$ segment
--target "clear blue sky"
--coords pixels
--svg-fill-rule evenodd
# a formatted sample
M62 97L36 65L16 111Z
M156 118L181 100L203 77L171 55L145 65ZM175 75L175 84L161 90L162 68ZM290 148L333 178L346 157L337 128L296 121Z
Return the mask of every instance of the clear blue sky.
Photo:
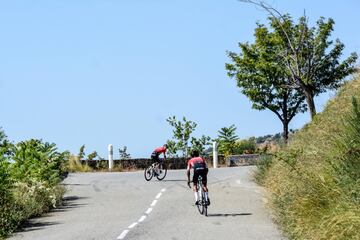
M239 91L234 80L228 78L224 66L229 60L226 55L227 50L238 51L237 42L253 41L253 33L257 20L266 24L266 12L249 5L233 0L218 1L214 0L152 1L81 0L45 1L12 0L0 2L0 124L10 139L15 142L32 138L37 138L56 143L60 149L77 153L81 145L85 144L87 154L95 150L103 157L107 157L107 144L113 143L117 158L119 147L126 145L130 154L135 157L147 157L154 148L161 145L172 136L172 131L165 119L170 116L185 117L198 123L194 136L205 134L215 138L220 127L236 124L239 138L276 133L282 131L282 124L272 112L251 110L251 104ZM272 0L271 4L283 13L287 12L297 18L305 11L312 24L321 16L334 18L336 24L333 38L339 38L346 45L345 56L354 51L360 52L360 34L357 28L360 22L360 1L316 1L312 0L298 1ZM309 119L309 113L295 117L289 126L294 129L302 127ZM322 110L326 100L333 94L326 94L317 99L318 110Z

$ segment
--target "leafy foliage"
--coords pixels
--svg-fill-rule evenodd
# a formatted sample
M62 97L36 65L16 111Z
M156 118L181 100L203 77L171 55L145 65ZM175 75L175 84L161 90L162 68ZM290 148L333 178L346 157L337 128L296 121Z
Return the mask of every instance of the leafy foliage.
M188 120L184 117L183 116L182 121L178 120L177 120L175 116L174 116L167 118L167 122L174 128L173 131L173 137L175 144L174 148L181 151L183 156L188 156L190 148L189 147L189 141L192 133L195 129L197 125L195 122Z
M230 127L224 127L219 130L218 133L219 134L217 139L219 146L218 145L219 153L223 154L228 155L234 154L235 144L238 139L239 139L237 135L236 134L236 129L235 125L231 125Z
M34 139L30 139L32 140L22 141L15 145L14 152L12 168L14 178L19 181L25 181L30 178L34 178L40 181L46 181L49 185L53 186L59 183L61 179L61 175L67 170L64 167L69 156L69 152L64 152L62 153L58 152L55 144L46 142L45 143L40 140Z
M208 136L202 135L202 137L201 138L197 138L193 137L191 139L191 150L189 151L197 150L201 155L205 154L205 150L206 146L210 145L211 143L211 138Z
M299 19L298 23L294 23L290 15L282 14L278 11L262 1L250 0L242 0L240 1L254 4L266 10L270 15L269 19L272 32L262 25L257 28L261 30L261 36L265 40L263 49L257 48L260 52L268 48L275 50L276 59L264 60L270 65L276 60L275 63L284 68L286 75L280 74L290 81L288 85L295 89L300 89L305 98L312 117L315 117L316 111L314 101L314 97L330 89L337 89L342 83L345 77L355 72L355 65L357 57L357 53L352 53L349 57L340 62L345 45L338 40L333 41L329 39L334 26L334 20L330 18L327 21L322 17L318 20L315 27L308 26L308 20L305 15ZM276 39L275 44L276 48L273 48L273 42L266 39Z
M2 129L0 129L0 239L5 237L19 226L19 224L30 217L39 215L53 207L59 203L65 191L64 187L58 185L62 177L67 171L66 164L69 154L68 152L58 152L54 144L44 143L40 140L33 139L21 142L15 145L8 141Z
M0 238L6 236L7 231L15 229L16 223L16 215L13 210L13 199L12 191L14 187L14 182L10 173L10 164L9 159L7 153L9 153L8 145L4 144L7 140L6 135L0 127Z
M85 145L82 145L79 150L79 155L78 153L79 160L83 159L85 156Z
M300 92L300 88L290 86L291 79L287 73L285 64L279 55L281 44L281 37L275 33L271 33L264 25L259 24L255 31L255 43L251 44L247 43L239 43L240 53L228 52L228 55L232 62L225 65L229 76L236 79L237 85L241 90L242 93L252 101L254 109L261 110L267 109L273 112L281 120L284 130L283 135L286 142L288 138L288 125L297 113L306 111L306 105L304 104L305 96Z
M97 156L98 158L98 153L95 151L93 152L89 154L88 153L87 159L90 160L94 160Z
M177 146L177 142L173 140L168 140L166 144L167 144L168 147L167 148L168 155L173 157L177 157L177 153L178 149Z
M122 147L124 148L119 148L120 159L130 159L131 157L132 156L128 153L127 152L127 146Z
M207 136L203 135L199 138L191 136L197 125L194 121L187 120L184 116L181 121L177 120L175 116L167 118L167 122L173 127L173 140L168 140L167 142L168 148L167 146L168 151L171 156L177 156L177 152L180 151L183 157L189 156L191 151L196 149L202 154L204 154L206 146L210 145L211 138Z
M236 141L234 147L233 154L253 154L256 150L256 140L253 136L252 138Z

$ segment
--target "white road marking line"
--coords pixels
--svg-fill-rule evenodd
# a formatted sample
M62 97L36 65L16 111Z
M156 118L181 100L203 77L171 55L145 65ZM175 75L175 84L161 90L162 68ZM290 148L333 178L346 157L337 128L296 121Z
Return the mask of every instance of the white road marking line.
M156 205L157 201L158 200L154 200L151 204L152 207Z
M132 224L128 227L130 229L134 227L139 223L137 222L136 222Z
M141 216L141 218L137 221L140 222L141 222L145 220L146 218L146 216L145 215Z
M130 230L131 229L141 222L143 222L146 218L147 217L146 215L142 215L138 221L134 223L133 223L128 227L129 228L125 230L116 238L120 240L125 238L125 237ZM147 209L145 213L148 215L152 212L153 208L150 208L155 206L158 200L153 200L152 204L151 202L151 207ZM166 191L166 188L162 188L164 189L161 189L160 193L159 193L156 195L156 199L159 199L161 197L162 193Z
M117 239L124 239L127 234L129 231L130 230L124 230L118 237Z
M148 208L146 212L146 214L150 214L153 209L152 208Z

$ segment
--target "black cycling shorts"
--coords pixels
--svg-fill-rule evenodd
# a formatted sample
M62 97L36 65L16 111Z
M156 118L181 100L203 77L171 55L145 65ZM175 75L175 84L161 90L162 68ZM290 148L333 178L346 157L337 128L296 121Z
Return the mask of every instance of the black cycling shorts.
M205 185L207 184L207 180L208 168L203 168L199 169L194 169L193 182L195 186L197 184L199 175L202 177L202 184Z
M151 159L155 162L159 162L160 163L161 162L159 158L159 154L155 152L154 151L151 155Z

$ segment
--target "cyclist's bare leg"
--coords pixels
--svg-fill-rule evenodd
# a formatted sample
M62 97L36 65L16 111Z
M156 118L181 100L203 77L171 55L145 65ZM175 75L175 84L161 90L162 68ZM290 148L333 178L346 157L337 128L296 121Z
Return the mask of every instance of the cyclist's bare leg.
M157 162L153 163L153 164L156 174L159 174L160 164L159 162Z
M203 182L203 188L204 192L208 192L207 183L205 182Z
M194 192L197 192L198 190L197 184L194 184L193 189Z
M210 204L209 195L208 197L208 192L207 183L205 182L203 182L203 189L205 194L205 198L208 203L209 204Z
M193 189L195 198L195 200L197 203L199 199L198 190L197 184L194 183Z

